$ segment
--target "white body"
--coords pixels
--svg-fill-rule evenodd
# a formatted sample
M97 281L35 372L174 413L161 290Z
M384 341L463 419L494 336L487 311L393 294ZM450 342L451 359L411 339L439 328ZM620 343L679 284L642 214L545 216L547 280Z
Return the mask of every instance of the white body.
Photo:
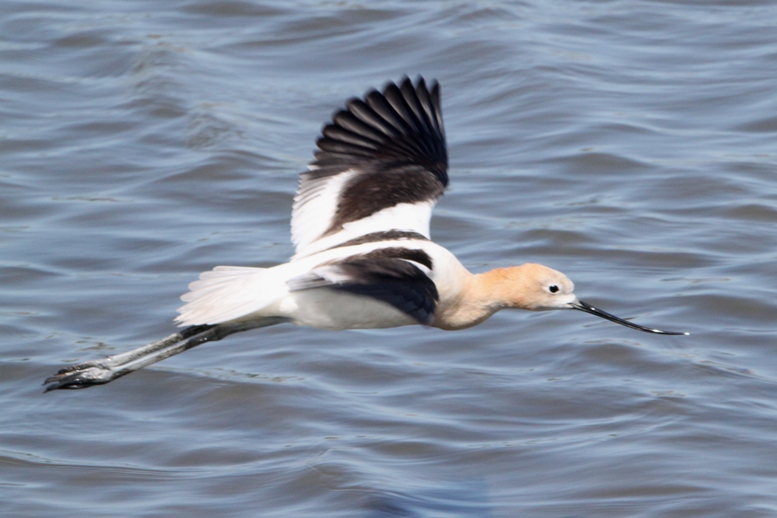
M320 264L392 246L424 250L432 259L435 268L427 272L437 287L442 301L455 300L463 290L465 281L470 274L449 250L429 241L404 240L395 242L388 241L336 248L311 255L269 268L255 268L220 266L201 275L200 279L190 285L191 291L181 298L189 304L181 308L176 322L182 326L206 324L259 323L268 318L283 318L294 324L326 329L384 328L416 324L416 320L386 303L368 297L348 294L331 289L323 288L292 292L289 285L313 272L326 275L326 268Z

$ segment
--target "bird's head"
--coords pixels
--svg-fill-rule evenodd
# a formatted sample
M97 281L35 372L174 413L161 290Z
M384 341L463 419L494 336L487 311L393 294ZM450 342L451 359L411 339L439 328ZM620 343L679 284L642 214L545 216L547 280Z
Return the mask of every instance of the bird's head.
M521 266L494 270L498 273L501 297L504 302L504 307L533 310L574 309L582 311L636 330L658 334L675 335L686 335L690 333L665 331L646 327L628 321L604 311L578 299L574 292L574 283L563 273L540 264L527 263Z

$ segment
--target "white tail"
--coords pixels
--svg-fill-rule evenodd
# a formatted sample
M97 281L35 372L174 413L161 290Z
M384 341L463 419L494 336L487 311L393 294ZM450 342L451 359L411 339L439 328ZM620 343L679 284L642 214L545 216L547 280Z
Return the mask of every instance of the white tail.
M274 269L227 266L218 266L212 270L202 273L199 279L189 285L190 291L180 298L188 303L177 310L181 314L174 320L178 325L183 326L207 324L218 324L231 321L254 313L273 303L283 296L285 291L283 280L269 272ZM281 286L274 286L274 281L280 281Z

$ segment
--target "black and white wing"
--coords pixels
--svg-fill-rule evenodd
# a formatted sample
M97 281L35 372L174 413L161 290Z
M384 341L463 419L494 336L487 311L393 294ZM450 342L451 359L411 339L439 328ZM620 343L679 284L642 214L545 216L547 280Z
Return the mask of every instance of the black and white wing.
M319 265L308 273L291 279L287 284L291 292L295 292L320 288L326 288L361 296L365 296L387 303L422 324L431 325L434 320L434 313L439 297L436 286L429 275L433 267L432 258L424 250L399 247L384 247L365 253L344 257Z
M298 191L294 200L291 224L297 259L366 235L395 231L419 234L429 239L429 224L432 208L448 184L447 157L438 83L432 82L429 88L422 77L414 84L406 76L399 84L388 83L381 92L374 90L367 93L363 99L351 99L346 104L346 108L335 113L332 123L324 127L313 162L309 166L310 171L301 174Z

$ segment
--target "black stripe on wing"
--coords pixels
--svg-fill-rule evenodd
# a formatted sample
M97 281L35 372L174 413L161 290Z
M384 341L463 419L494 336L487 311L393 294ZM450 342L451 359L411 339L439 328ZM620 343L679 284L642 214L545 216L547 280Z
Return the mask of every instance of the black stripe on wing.
M336 245L330 248L330 249L361 245L371 243L387 241L410 240L430 241L425 236L417 232L409 231L392 230L390 231L385 231L369 233Z
M326 288L369 297L385 302L415 319L422 324L430 325L433 321L435 308L439 297L435 284L415 263L423 265L431 270L433 266L431 257L423 251L396 247L379 249L368 253L352 256L333 262L326 263L317 267L309 274L289 281L290 291L297 291L319 288Z
M398 85L390 82L384 88L383 92L371 91L362 99L352 99L346 103L346 109L336 112L331 123L323 128L321 137L317 142L316 160L311 164L313 170L301 175L299 197L303 204L307 193L316 192L320 183L349 170L357 172L341 189L331 224L323 236L339 231L344 223L364 218L378 211L402 203L415 203L439 198L448 184L448 162L440 100L440 86L435 80L429 89L422 77L414 85L406 76Z

